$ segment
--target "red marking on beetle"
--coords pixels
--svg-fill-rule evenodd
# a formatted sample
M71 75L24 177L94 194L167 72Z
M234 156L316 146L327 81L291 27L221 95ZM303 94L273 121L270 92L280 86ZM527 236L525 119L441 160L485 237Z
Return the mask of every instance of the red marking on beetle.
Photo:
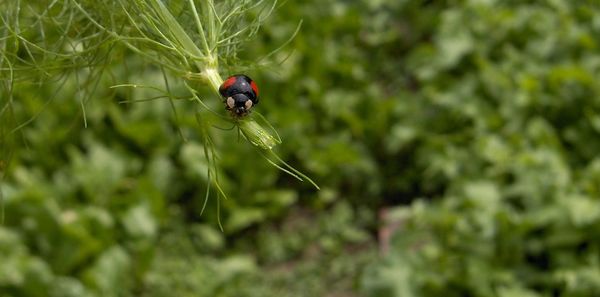
M221 85L220 89L224 91L225 90L235 83L237 78L235 77L230 77Z
M251 81L251 87L255 93L258 98L259 92L258 88L255 82L253 81Z

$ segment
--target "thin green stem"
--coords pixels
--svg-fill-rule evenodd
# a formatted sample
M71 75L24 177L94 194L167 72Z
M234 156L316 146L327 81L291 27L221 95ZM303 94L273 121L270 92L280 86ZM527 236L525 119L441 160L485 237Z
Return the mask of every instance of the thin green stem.
M200 38L206 52L206 54L210 55L210 47L207 40L206 39L206 34L196 8L193 0L188 0L189 3L192 9L192 13L194 17L199 35Z

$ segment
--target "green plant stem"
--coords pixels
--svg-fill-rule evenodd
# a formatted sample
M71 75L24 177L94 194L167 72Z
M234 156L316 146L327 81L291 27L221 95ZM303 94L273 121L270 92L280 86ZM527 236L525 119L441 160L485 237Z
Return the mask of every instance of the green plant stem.
M214 92L219 96L220 96L219 92L219 88L223 81L216 67L211 65L211 67L207 67L203 69L201 74L206 81Z

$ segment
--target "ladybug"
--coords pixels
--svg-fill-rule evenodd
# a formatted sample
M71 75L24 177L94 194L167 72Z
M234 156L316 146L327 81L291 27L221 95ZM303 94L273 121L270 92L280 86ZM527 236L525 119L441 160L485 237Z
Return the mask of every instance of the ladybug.
M259 103L258 95L259 93L256 83L248 76L242 74L239 74L228 77L219 88L219 92L224 99L225 99L226 109L232 112L234 115L239 117L247 115L251 108L255 105Z

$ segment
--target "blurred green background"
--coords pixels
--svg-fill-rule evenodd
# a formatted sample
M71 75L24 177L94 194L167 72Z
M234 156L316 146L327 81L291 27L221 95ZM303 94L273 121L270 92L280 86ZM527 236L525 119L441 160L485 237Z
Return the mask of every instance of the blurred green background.
M327 296L331 297L444 296L600 296L600 18L598 1L504 1L310 0L290 1L277 10L241 55L249 60L270 52L288 39L301 19L304 25L291 43L272 58L282 64L246 71L261 87L261 103L256 107L276 128L285 142L275 149L285 160L309 175L323 188L318 192L269 165L234 131L215 130L224 187L230 199L221 201L220 216L225 232L218 230L215 197L211 198L201 216L206 186L206 163L193 101L175 101L176 117L168 100L124 104L120 101L149 98L144 90L107 88L119 82L163 83L161 71L130 53L114 57L105 66L111 74L101 77L93 95L81 93L79 75L66 72L64 83L17 82L11 113L2 113L1 183L3 220L0 226L0 296ZM225 67L223 75L239 72ZM83 122L82 103L85 107L87 126Z

